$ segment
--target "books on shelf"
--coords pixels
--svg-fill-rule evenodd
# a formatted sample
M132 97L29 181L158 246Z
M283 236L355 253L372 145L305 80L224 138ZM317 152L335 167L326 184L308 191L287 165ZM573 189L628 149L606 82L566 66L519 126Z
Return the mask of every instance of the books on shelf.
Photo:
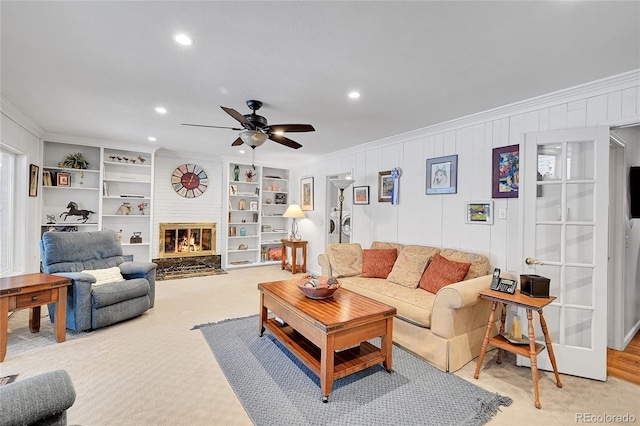
M50 171L46 170L44 172L43 170L42 183L43 181L43 186L55 186L54 179L52 179L52 174Z
M120 197L125 198L144 198L144 195L138 194L120 194Z

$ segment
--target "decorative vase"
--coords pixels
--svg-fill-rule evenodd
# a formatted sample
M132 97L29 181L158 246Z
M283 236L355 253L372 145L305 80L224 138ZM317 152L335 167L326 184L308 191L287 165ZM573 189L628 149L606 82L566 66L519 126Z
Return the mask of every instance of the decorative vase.
M240 227L240 236L246 236L246 230L243 226L241 229Z
M239 181L239 176L240 170L239 165L236 164L234 167L234 181Z
M247 177L246 180L248 182L252 182L252 178L251 177Z

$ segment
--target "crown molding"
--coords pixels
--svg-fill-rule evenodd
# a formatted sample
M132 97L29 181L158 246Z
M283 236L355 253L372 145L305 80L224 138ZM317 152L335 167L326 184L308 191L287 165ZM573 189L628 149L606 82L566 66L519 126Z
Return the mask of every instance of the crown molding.
M568 103L601 95L612 92L640 86L640 68L631 71L597 80L513 103L440 123L373 141L330 153L323 156L321 161L324 161L358 153L371 149L382 147L459 129L533 111L551 107L563 103ZM619 123L628 122L628 119L621 119ZM309 163L318 161L317 159Z
M130 151L138 151L150 153L155 153L158 149L158 147L151 147L139 145L134 145L119 141L104 139L91 138L71 135L50 132L46 132L39 137L43 140L53 142L102 147L109 149L118 149Z
M2 95L0 95L0 110L3 114L16 123L35 136L41 138L45 131L36 123L26 115L18 108Z

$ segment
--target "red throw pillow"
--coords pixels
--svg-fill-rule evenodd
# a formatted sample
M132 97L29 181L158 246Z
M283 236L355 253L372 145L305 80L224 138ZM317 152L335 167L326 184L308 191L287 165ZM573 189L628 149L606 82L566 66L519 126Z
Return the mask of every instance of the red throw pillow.
M438 254L436 254L431 262L422 275L419 286L422 289L435 294L443 287L450 284L462 281L469 269L471 264L467 263L451 261Z
M374 278L381 278L386 279L392 270L397 257L397 251L396 247L391 249L363 249L363 264L361 277Z

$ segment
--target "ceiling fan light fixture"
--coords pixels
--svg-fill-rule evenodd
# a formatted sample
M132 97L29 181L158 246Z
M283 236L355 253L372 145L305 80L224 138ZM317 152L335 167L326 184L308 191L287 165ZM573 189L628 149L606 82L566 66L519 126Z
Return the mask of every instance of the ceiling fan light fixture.
M268 135L259 131L251 130L245 130L241 132L240 131L239 136L243 142L253 148L261 146L268 139Z

